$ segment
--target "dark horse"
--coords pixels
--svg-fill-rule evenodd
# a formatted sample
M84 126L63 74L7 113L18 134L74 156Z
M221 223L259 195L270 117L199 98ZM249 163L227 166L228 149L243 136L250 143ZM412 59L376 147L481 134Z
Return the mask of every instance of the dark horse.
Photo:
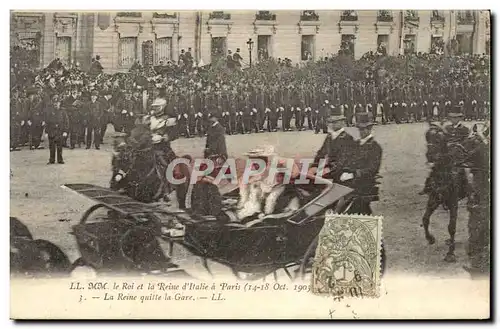
M470 169L472 176L470 193L467 206L469 213L468 229L469 235L468 253L470 261L470 267L465 269L472 275L489 273L490 265L490 254L489 250L490 244L490 147L490 127L478 128L476 124L473 129L473 133L464 146L468 150L467 165Z
M468 153L466 149L462 144L455 142L450 142L446 133L442 127L438 125L431 124L430 128L426 133L426 137L428 148L426 156L429 162L434 164L431 173L426 182L426 186L424 192L428 194L428 200L425 212L423 216L422 221L425 232L425 236L429 244L435 244L435 238L429 231L430 218L434 211L441 205L450 212L450 220L448 226L448 231L450 238L446 241L449 247L448 252L445 257L445 261L450 262L456 262L455 249L455 235L459 201L467 196L468 188L466 173L464 168Z
M167 181L166 172L169 163L178 157L168 144L163 143L159 145L152 144L149 130L145 127L138 126L134 128L127 140L119 142L115 140L115 151L112 161L112 175L110 183L110 188L116 190L122 190L130 197L141 202L148 203L165 199L169 192L176 190L180 208L185 208L185 198L189 182L189 171L182 165L177 165L174 169L174 177L179 178L183 176L187 178L185 183L173 186Z

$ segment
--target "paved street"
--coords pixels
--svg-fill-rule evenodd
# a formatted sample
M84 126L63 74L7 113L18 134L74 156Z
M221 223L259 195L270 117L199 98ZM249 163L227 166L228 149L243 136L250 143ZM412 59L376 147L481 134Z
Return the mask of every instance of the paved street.
M448 213L440 207L431 219L431 229L437 239L437 244L430 246L426 243L420 223L426 204L426 197L417 194L422 188L429 169L426 163L425 153L426 149L424 134L428 126L423 123L413 124L378 126L374 128L375 137L384 150L381 171L380 201L373 204L374 213L384 215L383 232L387 254L388 272L395 273L429 274L446 277L453 275L466 277L462 267L466 261L467 213L464 200L460 203L456 240L456 254L459 262L453 264L445 263L443 259L447 249L445 242L447 238ZM73 236L69 234L72 225L78 222L82 214L93 203L60 187L64 183L89 183L107 186L109 182L113 132L110 126L111 133L105 139L105 145L99 150L90 149L64 150L65 165L46 165L48 158L48 149L43 150L11 152L11 215L20 218L30 229L35 237L49 240L59 245L73 261L79 256ZM261 144L273 144L280 155L286 157L313 156L325 137L308 132L283 132L228 136L227 144L230 155L239 156L249 149ZM178 155L188 154L201 157L205 142L204 138L178 139L173 145ZM187 264L195 262L195 258L178 251L179 262Z

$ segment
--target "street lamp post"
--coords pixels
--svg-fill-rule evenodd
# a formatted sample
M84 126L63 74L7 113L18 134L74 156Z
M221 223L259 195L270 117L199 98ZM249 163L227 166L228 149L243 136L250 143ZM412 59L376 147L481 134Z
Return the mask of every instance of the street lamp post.
M249 52L249 65L251 68L252 64L252 51L254 42L253 42L251 38L249 38L249 41L248 39L247 44Z

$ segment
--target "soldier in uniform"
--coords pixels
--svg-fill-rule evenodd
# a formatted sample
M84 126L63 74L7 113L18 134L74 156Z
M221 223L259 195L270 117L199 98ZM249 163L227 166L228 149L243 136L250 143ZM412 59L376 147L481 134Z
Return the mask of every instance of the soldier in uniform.
M391 107L393 117L396 124L400 124L403 116L402 101L403 95L402 88L394 83L391 91L392 109Z
M344 115L346 118L346 123L348 127L353 125L354 112L354 88L351 80L348 79L348 80L342 91L341 98L342 107Z
M334 107L334 105L330 103L329 99L326 98L328 94L324 93L323 94L324 100L319 109L318 118L316 123L315 132L317 135L322 129L323 133L327 133L328 132L327 121L328 115L330 112Z
M226 133L230 135L233 134L234 128L234 115L232 118L231 113L234 113L232 106L232 103L230 91L227 85L223 85L222 100L222 110L221 121L225 129Z
M363 104L365 104L365 102L364 85L360 82L355 83L353 88L354 94L353 93L354 108L354 112L357 113L366 112L366 108L363 107Z
M375 84L372 82L368 82L365 87L365 107L369 113L371 113L372 118L373 122L376 122L377 114L377 90Z
M253 128L255 128L254 125L253 117L255 113L253 110L253 105L252 107L250 96L250 92L246 89L245 89L242 94L243 94L243 101L242 105L243 113L243 119L244 131L247 135L251 133Z
M465 96L464 95L465 101L465 118L463 119L470 121L474 120L477 118L475 114L477 113L477 98L474 94L473 85L471 81L467 80L464 90Z
M307 87L309 88L305 88L304 93L304 99L305 101L303 117L303 125L305 124L305 120L307 120L307 128L310 130L314 129L314 125L312 121L312 108L314 100L312 86Z
M295 116L295 126L298 131L304 130L303 129L304 114L303 112L305 107L304 98L304 92L303 85L300 86L300 87L296 89L296 91L293 96L293 108Z
M101 97L99 97L99 101L102 103L103 107L103 114L101 126L101 144L103 144L104 136L105 133L107 129L108 124L113 122L113 109L111 103L112 94L112 90L108 88L101 92Z
M277 87L269 89L265 93L265 100L266 110L269 109L267 118L268 122L268 130L273 131L271 132L276 132L278 128L278 122L284 108L282 107L283 101L283 90L281 86L277 86Z
M10 102L10 150L15 151L19 150L19 146L21 142L21 133L22 123L24 126L25 122L23 120L23 103L19 96L19 89L15 87L12 91Z
M238 93L238 90L235 86L233 89L233 100L234 116L235 128L235 132L240 134L244 134L244 120L243 116L244 112L243 112L245 104L244 100L244 96L242 93Z
M54 164L56 159L56 153L57 155L57 163L64 164L62 153L64 140L68 135L69 122L68 117L65 111L61 109L61 103L58 95L54 95L50 104L46 111L45 116L46 130L49 140L49 151L50 155L48 164Z
M91 98L86 107L87 122L88 122L86 138L86 149L90 149L93 140L95 149L99 150L101 137L100 136L100 131L103 113L103 107L102 103L98 101L98 92L94 90L91 93Z
M290 123L292 118L294 114L293 108L294 104L294 99L295 89L292 85L288 85L284 92L283 98L283 102L282 107L283 107L282 116L282 127L283 131L291 131Z
M36 149L40 147L43 130L43 103L38 94L38 88L29 88L27 91L28 98L25 104L26 108L25 112L26 116L25 124L27 129L28 141L30 141L30 146L32 149Z

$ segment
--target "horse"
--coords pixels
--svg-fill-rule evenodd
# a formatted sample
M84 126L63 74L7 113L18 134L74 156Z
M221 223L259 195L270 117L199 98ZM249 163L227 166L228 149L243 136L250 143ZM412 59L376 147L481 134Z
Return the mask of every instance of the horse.
M459 201L467 196L468 184L463 164L466 160L468 151L458 142L449 142L446 133L440 125L431 124L426 134L426 138L428 147L426 156L429 162L434 164L433 168L426 182L424 193L428 194L428 199L425 211L422 220L422 224L425 233L425 237L429 244L434 244L436 240L429 230L430 218L436 209L442 204L449 212L450 218L448 226L448 232L450 237L446 242L449 248L444 260L447 262L456 262L455 249L455 238Z
M469 212L468 229L469 233L468 254L470 261L470 267L463 267L472 275L482 275L489 272L490 264L490 255L489 251L490 235L490 143L489 139L490 129L488 125L479 131L477 124L473 126L473 132L470 138L464 143L464 147L468 150L468 155L466 163L471 173L470 178L470 185L471 187L467 207Z
M134 128L129 138L125 141L115 141L115 150L112 160L112 176L110 182L110 188L114 190L122 190L130 197L140 202L149 203L158 201L162 199L167 199L167 195L173 190L176 190L180 208L185 208L185 198L189 181L189 171L185 170L184 165L177 165L174 169L174 176L179 179L181 175L187 178L184 184L173 186L167 181L166 172L168 166L172 161L178 157L168 144L157 145L152 144L149 129L139 126Z

